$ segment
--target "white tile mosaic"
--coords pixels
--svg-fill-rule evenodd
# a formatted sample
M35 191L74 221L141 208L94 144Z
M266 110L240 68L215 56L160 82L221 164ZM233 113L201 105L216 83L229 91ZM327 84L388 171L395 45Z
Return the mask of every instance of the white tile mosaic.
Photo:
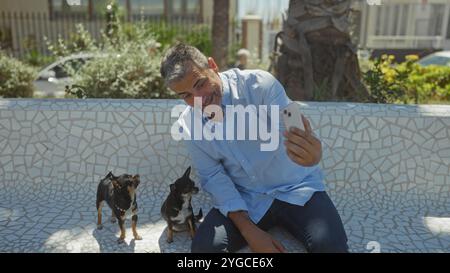
M159 208L169 189L168 185L181 174L191 162L182 142L171 140L170 129L174 119L170 117L171 108L183 102L174 100L0 100L0 243L0 252L189 252L190 240L187 233L176 234L174 244L167 245L165 225L159 214ZM379 242L380 252L450 252L450 106L406 106L346 103L307 103L300 104L306 117L310 116L314 129L324 142L324 155L321 163L325 170L327 190L339 211L348 235L351 252L373 252L371 241ZM138 229L144 239L136 242L128 235L125 245L117 245L118 225L106 222L103 231L95 230L95 196L98 180L109 171L116 173L140 173L142 182L138 189L139 217ZM304 247L281 228L271 231L291 252L305 252ZM205 213L211 206L210 198L201 192L193 201L194 210L202 207ZM127 235L132 233L127 221Z

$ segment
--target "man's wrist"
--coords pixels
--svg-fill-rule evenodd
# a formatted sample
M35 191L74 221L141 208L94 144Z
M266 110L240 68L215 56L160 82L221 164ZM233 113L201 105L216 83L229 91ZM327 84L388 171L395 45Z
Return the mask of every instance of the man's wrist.
M248 211L244 211L240 211L228 212L228 216L239 230L243 237L245 238L253 231L256 226L251 220L248 215Z

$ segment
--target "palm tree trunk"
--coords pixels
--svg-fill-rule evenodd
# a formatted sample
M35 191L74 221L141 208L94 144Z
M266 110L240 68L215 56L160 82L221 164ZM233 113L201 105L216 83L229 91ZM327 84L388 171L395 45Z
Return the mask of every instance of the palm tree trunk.
M352 44L349 33L349 17L351 0L332 1L326 0L290 0L288 14L283 26L283 31L280 36L282 43L275 67L275 72L281 83L285 86L288 96L294 100L338 100L357 101L366 100L368 96L367 90L360 80L360 74L359 64L356 53L356 47Z
M213 39L212 50L212 56L218 65L220 69L226 69L227 63L228 52L229 34L229 20L230 0L214 0L214 9L213 18L212 35Z

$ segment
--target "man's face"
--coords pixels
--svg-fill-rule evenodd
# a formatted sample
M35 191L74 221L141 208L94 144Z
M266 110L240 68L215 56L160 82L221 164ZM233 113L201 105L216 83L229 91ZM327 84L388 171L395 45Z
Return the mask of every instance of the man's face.
M205 69L202 69L192 64L192 69L184 78L177 82L170 84L169 88L176 92L189 106L194 106L194 98L199 96L202 100L202 111L209 105L219 105L220 107L222 96L222 90L221 81L218 72L218 68L213 59L209 58L208 60L209 68Z

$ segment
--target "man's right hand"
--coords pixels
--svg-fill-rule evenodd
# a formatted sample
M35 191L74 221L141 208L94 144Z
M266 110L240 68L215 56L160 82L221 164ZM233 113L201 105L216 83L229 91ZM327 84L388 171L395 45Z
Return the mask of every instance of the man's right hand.
M251 250L256 253L281 253L286 251L282 244L275 240L271 235L266 232L262 230L251 221L246 211L237 211L235 212L230 212L228 215L233 222L239 230L249 245Z
M248 230L244 231L243 235L248 243L251 250L256 253L282 253L286 252L286 251L283 245L275 239L268 233L262 230L255 225Z

